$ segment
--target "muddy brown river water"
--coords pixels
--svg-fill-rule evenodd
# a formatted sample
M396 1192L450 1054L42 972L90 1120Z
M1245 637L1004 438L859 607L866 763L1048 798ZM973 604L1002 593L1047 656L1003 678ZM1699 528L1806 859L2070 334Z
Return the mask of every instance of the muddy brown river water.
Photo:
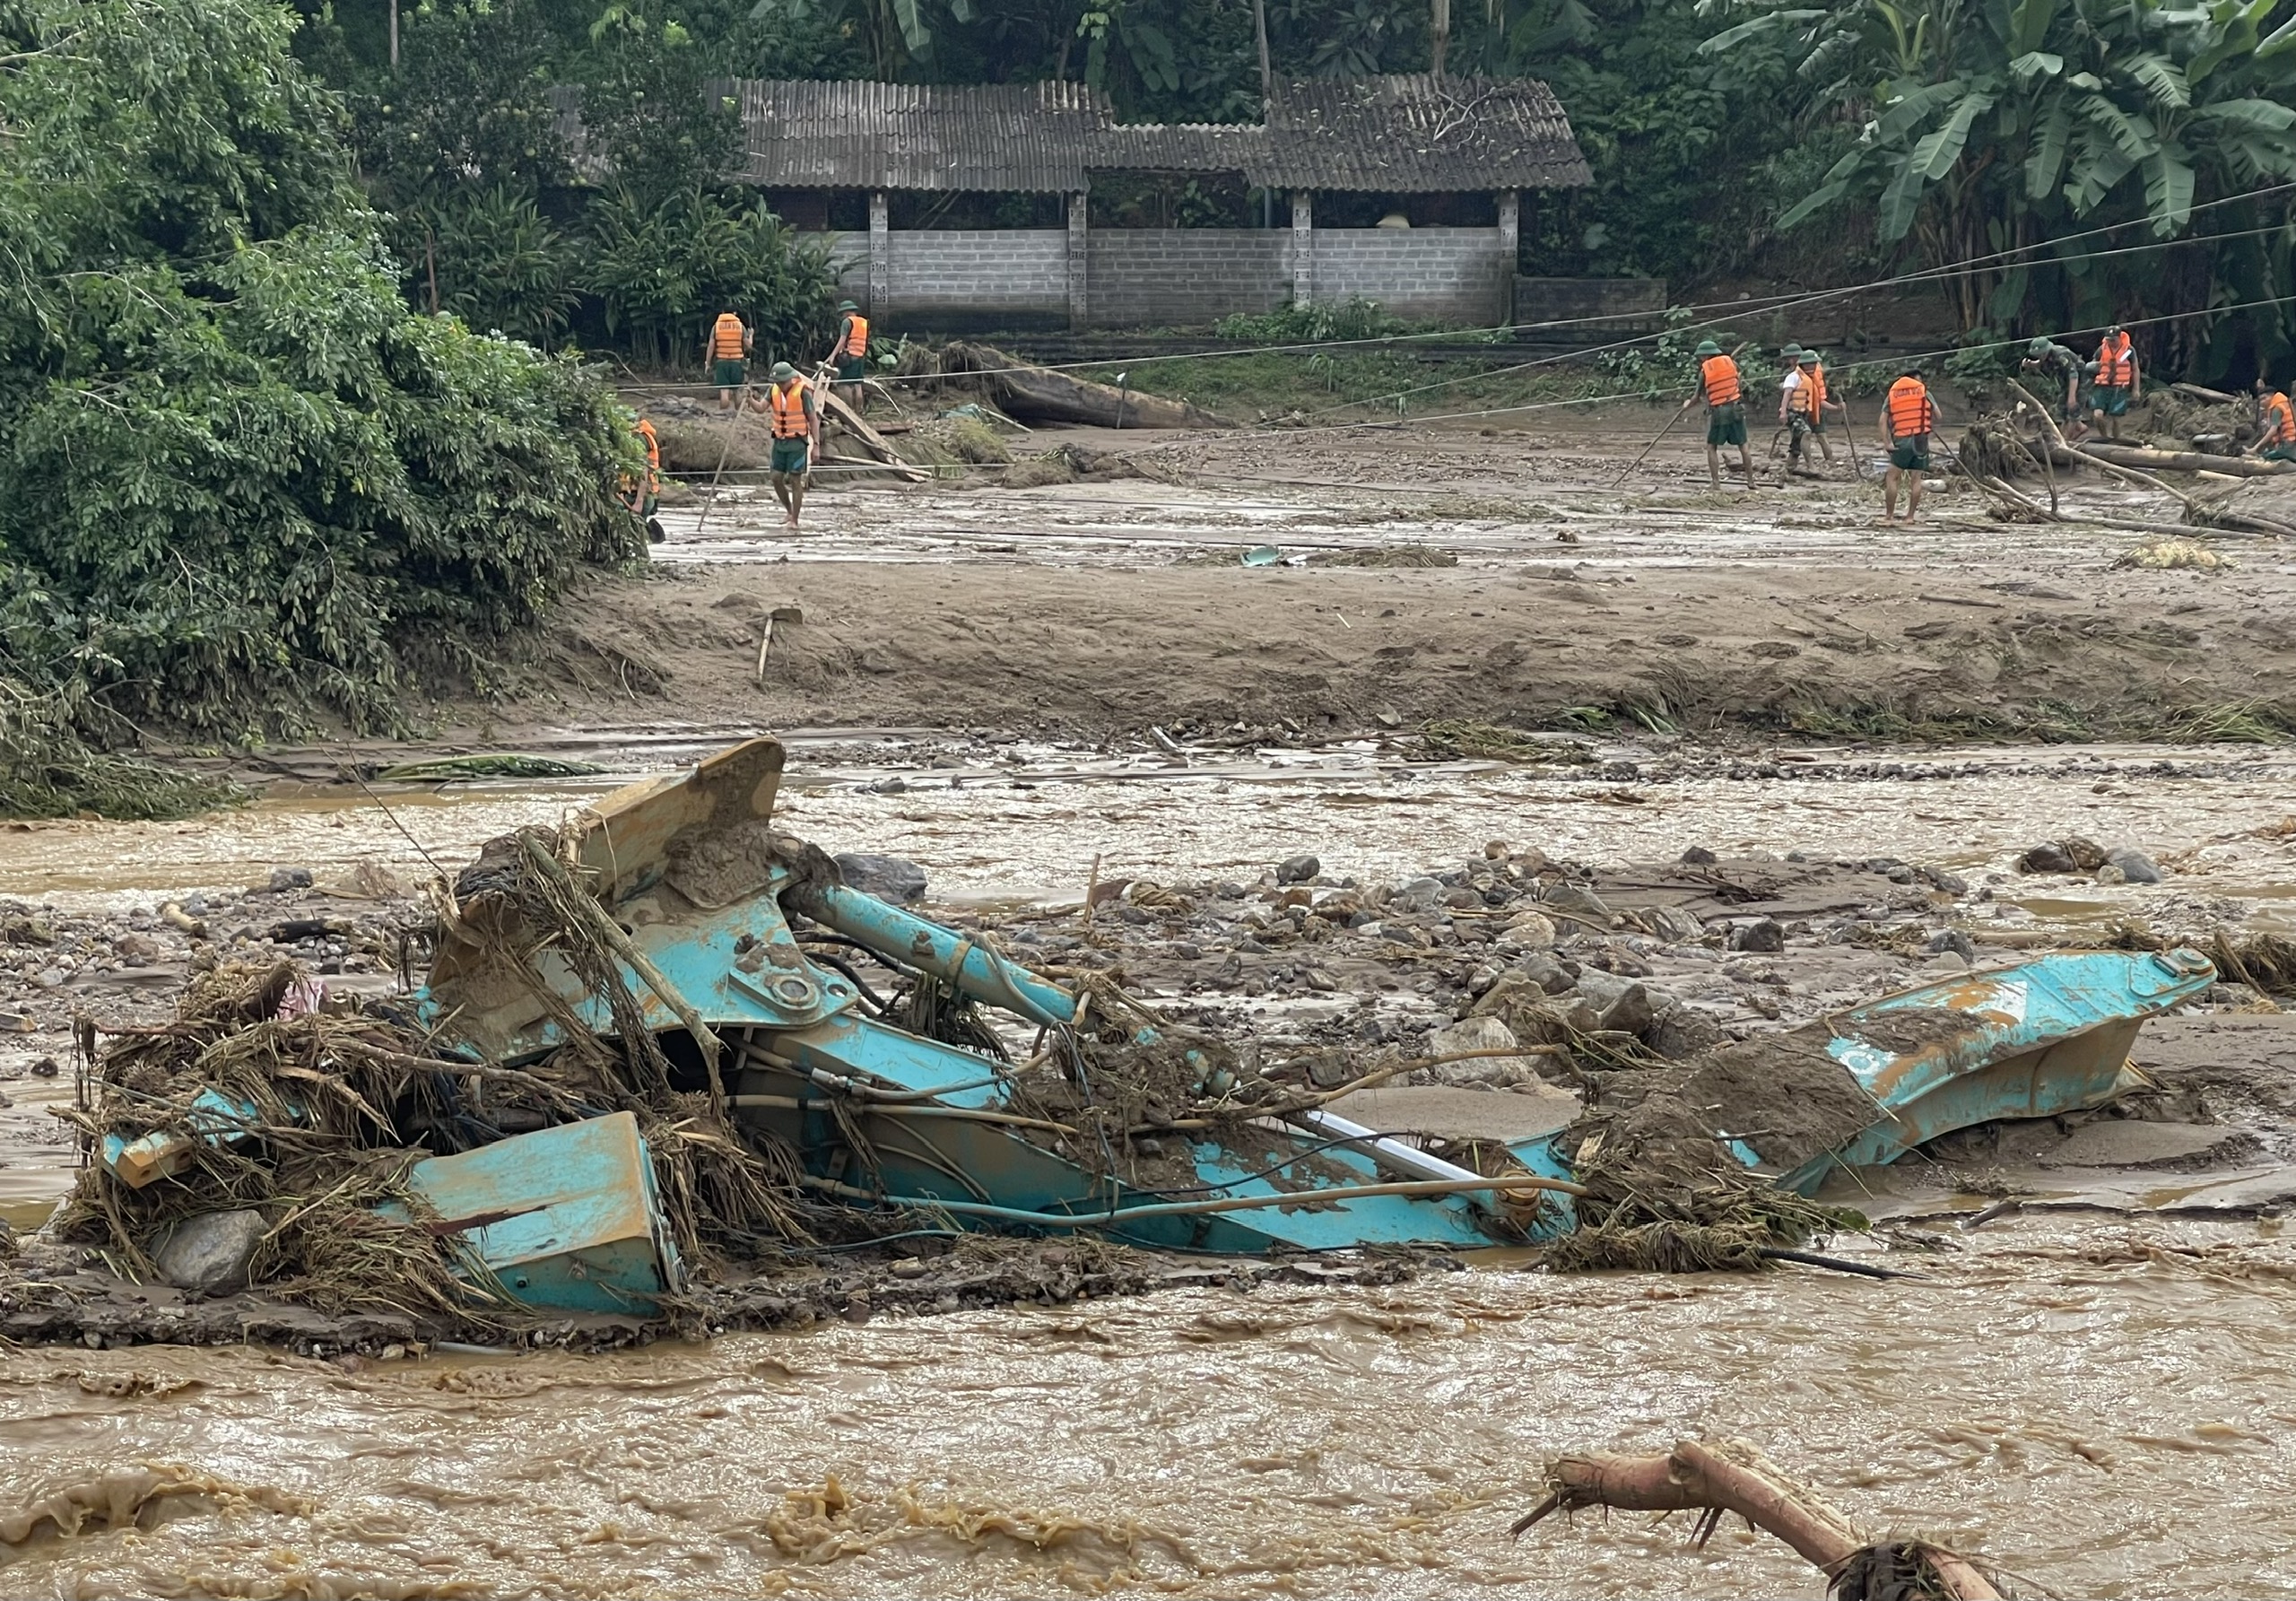
M2275 1222L2124 1231L2020 1223L1986 1231L1919 1282L1884 1283L1795 1274L1744 1278L1557 1277L1487 1267L1383 1290L1187 1291L1139 1301L967 1314L593 1357L443 1358L344 1369L255 1351L14 1352L0 1362L0 1477L33 1491L150 1462L213 1480L212 1494L157 1503L155 1527L38 1538L0 1567L9 1595L981 1597L1126 1591L1205 1597L1816 1595L1817 1577L1779 1544L1727 1529L1702 1554L1683 1549L1684 1520L1585 1514L1510 1542L1507 1525L1537 1498L1542 1460L1568 1449L1661 1449L1689 1433L1748 1437L1871 1527L1935 1536L2072 1597L2296 1595L2296 1506L2286 1494L2286 1441L2296 1430L2296 1265Z

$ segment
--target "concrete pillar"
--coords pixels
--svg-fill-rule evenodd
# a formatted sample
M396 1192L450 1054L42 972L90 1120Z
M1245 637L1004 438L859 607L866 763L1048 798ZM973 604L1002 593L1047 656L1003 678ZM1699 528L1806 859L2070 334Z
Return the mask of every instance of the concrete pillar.
M1502 265L1502 276L1499 292L1497 323L1509 326L1516 318L1514 285L1519 270L1520 191L1508 188L1498 193L1498 215L1499 253Z
M1088 252L1089 248L1088 194L1080 192L1069 194L1066 200L1066 286L1069 326L1073 331L1081 331L1089 326Z
M1313 225L1311 192L1302 190L1292 193L1292 299L1295 305L1305 306L1312 304L1313 286Z
M891 316L891 285L892 265L890 242L889 196L883 190L871 193L869 213L869 251L868 315L881 319Z

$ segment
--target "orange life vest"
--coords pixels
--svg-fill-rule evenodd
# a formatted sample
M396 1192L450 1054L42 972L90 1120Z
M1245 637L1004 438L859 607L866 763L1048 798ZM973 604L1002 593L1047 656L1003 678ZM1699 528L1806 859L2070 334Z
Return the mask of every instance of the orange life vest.
M867 354L869 329L868 318L857 313L848 313L849 330L840 347L840 353L849 359L865 358Z
M712 347L715 359L722 361L739 360L744 356L745 328L737 314L728 311L720 314L713 326Z
M1934 428L1935 410L1925 385L1917 378L1902 377L1892 384L1887 396L1887 415L1891 435L1894 439L1916 438L1930 433Z
M1814 368L1797 369L1799 382L1787 393L1788 412L1803 413L1813 422L1820 419L1825 395L1822 375Z
M1726 354L1718 354L1701 361L1700 370L1706 403L1711 407L1739 402L1742 394L1739 370L1735 361Z
M2261 445L2268 447L2296 443L2296 408L2292 408L2289 396L2285 393L2274 392L2266 398L2264 408L2266 430Z
M796 439L808 436L811 431L806 404L809 387L805 379L801 376L791 380L787 386L769 385L768 394L771 410L771 432L776 439Z
M2134 378L2135 361L2129 335L2125 332L2116 339L2108 338L2100 344L2097 355L2098 370L2096 383L2100 387L2125 387L2130 386Z
M637 424L637 431L644 443L648 467L644 492L649 494L656 492L658 488L661 453L657 431L649 418L640 418Z

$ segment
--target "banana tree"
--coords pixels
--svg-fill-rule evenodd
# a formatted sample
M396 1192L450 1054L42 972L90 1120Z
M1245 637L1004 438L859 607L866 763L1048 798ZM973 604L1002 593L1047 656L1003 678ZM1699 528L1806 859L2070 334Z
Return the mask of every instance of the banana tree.
M2141 218L2160 239L2184 233L2198 203L2241 196L2296 176L2296 109L2289 105L2296 22L2270 25L2291 0L2215 0L2187 5L2149 0L1866 0L1826 9L1772 5L1766 0L1703 0L1705 14L1754 10L1701 47L1709 56L1781 45L1795 59L1808 115L1855 117L1859 139L1819 187L1779 217L1781 230L1848 200L1871 200L1883 242L1913 241L1934 264L2021 250L2091 222ZM2030 297L2031 265L2022 257L1952 281L1965 326L2017 322Z

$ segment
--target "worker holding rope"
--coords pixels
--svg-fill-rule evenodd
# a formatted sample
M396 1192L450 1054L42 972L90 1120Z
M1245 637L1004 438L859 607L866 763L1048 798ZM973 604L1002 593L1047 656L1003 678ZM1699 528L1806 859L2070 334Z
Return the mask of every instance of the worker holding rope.
M837 375L833 391L860 415L865 405L865 383L868 374L869 321L851 299L839 302L840 321L830 360Z
M2260 373L2254 383L2259 408L2260 436L2251 450L2262 459L2277 462L2296 462L2296 412L2286 392L2274 389L2266 377Z
M737 313L728 309L718 315L705 340L705 351L711 362L712 380L718 390L718 411L735 410L737 392L746 386L746 367L753 335Z
M1755 488L1743 406L1743 382L1737 363L1711 339L1701 341L1694 352L1699 360L1699 390L1706 402L1708 419L1707 450L1711 486L1718 491L1720 479L1720 449L1735 444L1741 452L1740 467L1749 492Z
M1828 466L1831 466L1831 448L1825 433L1824 414L1828 409L1845 413L1844 403L1831 398L1820 353L1814 350L1795 348L1794 369L1782 387L1781 420L1789 429L1787 472L1802 474L1805 439L1814 439Z
M2120 324L2109 326L2097 352L2097 372L2092 406L2104 439L2117 441L2120 436L2120 422L2132 405L2142 403L2142 377L2130 336Z
M773 366L765 398L771 428L770 483L787 514L786 527L797 529L813 458L818 444L820 400L813 386L786 361Z
M1901 477L1908 486L1908 507L1905 520L1909 525L1916 521L1922 494L1922 474L1930 468L1930 446L1937 418L1936 408L1918 370L1909 367L1889 388L1882 417L1882 431L1890 462L1884 477L1885 523L1895 523L1897 497Z

